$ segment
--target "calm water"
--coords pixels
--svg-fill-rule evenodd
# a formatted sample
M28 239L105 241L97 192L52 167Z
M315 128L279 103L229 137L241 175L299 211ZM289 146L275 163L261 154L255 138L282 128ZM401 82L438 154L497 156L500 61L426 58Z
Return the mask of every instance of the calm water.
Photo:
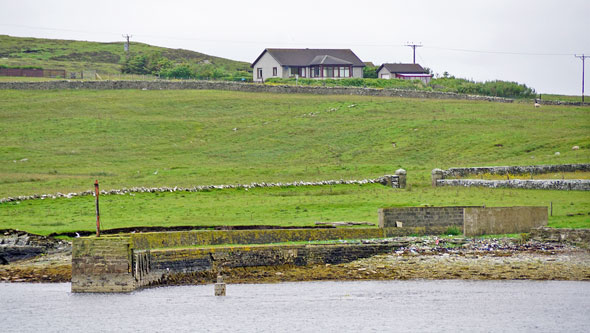
M228 285L226 297L213 297L213 285L153 288L126 294L70 294L70 284L0 284L0 332L41 332L64 331L72 332L137 331L198 331L296 332L345 331L420 331L433 332L450 331L585 332L590 332L590 282L483 281L449 281L316 282L246 285Z

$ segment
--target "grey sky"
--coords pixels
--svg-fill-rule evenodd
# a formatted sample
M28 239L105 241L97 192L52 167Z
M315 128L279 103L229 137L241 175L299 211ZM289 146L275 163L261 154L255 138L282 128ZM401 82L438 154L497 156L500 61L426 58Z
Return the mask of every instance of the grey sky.
M406 42L422 43L424 47L417 49L417 62L442 74L445 70L456 76L481 81L499 79L524 83L543 93L580 94L582 62L572 54L590 54L590 0L521 0L381 1L377 0L355 1L312 1L308 0L290 1L255 0L245 1L183 1L179 0L157 1L139 0L125 1L68 1L0 0L0 33L9 35L97 41L122 41L122 34L133 34L132 40L161 46L187 49L232 59L252 62L265 47L351 48L363 61L371 61L378 65L384 62L412 62L412 53Z

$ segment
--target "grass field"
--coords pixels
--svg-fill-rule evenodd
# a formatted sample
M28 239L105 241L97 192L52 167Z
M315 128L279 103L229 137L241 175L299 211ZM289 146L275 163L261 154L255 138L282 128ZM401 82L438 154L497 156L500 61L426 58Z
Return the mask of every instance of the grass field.
M101 91L18 91L0 90L0 197L41 193L71 192L90 189L95 179L99 179L102 189L136 186L184 186L257 182L372 178L392 173L401 166L408 171L408 190L394 190L378 185L215 191L200 193L141 194L103 197L101 206L105 228L145 225L279 224L284 225L310 225L317 221L377 221L377 209L383 206L485 204L489 206L524 205L554 205L554 216L549 219L552 226L590 227L590 194L583 192L446 188L430 188L430 171L434 167L590 163L590 107L545 106L537 109L530 105L451 100L428 100L349 96L324 96L263 94L217 91L139 91L133 90ZM93 230L93 197L28 201L0 205L0 228L12 227L45 234L56 231ZM576 144L581 150L571 150Z
M15 37L0 34L0 65L17 66L36 66L49 69L64 69L70 72L78 72L85 69L93 69L102 74L117 74L121 72L120 63L125 59L124 42L103 43L84 41ZM187 50L165 48L132 41L130 48L132 55L139 54L149 54L157 51L163 56L179 63L184 62L194 64L206 61L217 67L222 67L229 71L250 69L248 63L222 58Z

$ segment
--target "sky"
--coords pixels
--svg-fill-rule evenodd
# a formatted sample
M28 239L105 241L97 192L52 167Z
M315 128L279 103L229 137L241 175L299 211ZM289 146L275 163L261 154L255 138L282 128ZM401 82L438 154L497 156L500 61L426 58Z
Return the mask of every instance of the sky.
M233 1L224 0L208 1L169 0L165 1L139 0L112 1L52 0L0 0L0 34L15 36L81 40L105 42L123 41L123 34L132 35L131 41L173 48L181 48L240 61L252 62L266 48L350 48L364 61L379 65L383 63L412 63L412 49L405 44L422 44L416 51L416 62L441 75L446 71L452 75L477 81L499 80L516 81L534 88L537 92L580 95L582 83L582 61L573 55L590 54L590 0L420 0L388 1L372 0L358 1L306 0L290 1L268 0ZM590 72L590 58L587 63Z

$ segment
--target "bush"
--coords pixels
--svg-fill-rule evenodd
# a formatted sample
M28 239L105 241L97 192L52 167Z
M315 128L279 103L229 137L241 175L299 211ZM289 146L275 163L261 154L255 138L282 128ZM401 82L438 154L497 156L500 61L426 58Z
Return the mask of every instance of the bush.
M160 74L161 77L168 78L186 79L195 78L196 76L195 74L189 66L185 64L181 64L183 65L178 65L170 69L162 71Z
M445 235L452 235L454 236L463 234L459 227L455 226L450 226L452 227L448 227L445 231Z

